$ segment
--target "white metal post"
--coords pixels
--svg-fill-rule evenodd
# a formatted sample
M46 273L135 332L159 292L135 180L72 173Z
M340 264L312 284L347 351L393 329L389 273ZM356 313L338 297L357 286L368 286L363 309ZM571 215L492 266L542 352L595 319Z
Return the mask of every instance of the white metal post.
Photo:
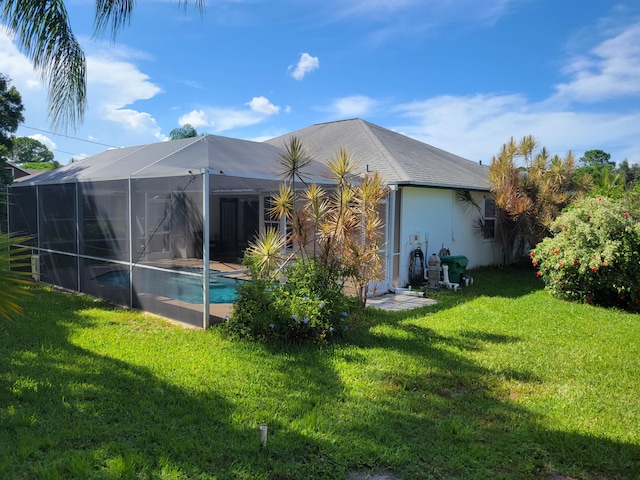
M203 269L203 328L206 329L210 327L210 258L209 245L210 241L209 222L209 218L210 214L209 209L210 174L208 169L203 169L202 176L203 174L203 203L202 207L203 211L203 230L202 247Z

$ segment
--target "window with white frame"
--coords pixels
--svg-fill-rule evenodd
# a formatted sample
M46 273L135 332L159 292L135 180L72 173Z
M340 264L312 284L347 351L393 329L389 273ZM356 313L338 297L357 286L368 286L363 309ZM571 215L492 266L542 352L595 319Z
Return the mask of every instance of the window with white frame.
M494 199L485 197L484 200L483 218L484 232L484 240L491 240L495 239L496 234L497 218L496 207Z

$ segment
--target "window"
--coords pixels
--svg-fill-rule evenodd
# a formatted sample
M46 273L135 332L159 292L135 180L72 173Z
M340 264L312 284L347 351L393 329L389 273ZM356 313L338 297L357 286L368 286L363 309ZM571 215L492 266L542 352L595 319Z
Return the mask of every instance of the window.
M495 201L491 198L485 198L484 201L483 222L484 228L484 239L489 240L495 239L497 219Z

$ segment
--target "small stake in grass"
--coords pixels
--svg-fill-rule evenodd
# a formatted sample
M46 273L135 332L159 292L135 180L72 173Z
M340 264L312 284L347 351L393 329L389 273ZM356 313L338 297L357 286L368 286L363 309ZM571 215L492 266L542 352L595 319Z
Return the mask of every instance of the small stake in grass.
M266 448L267 438L267 426L263 425L264 426L260 426L260 446L264 448L265 446Z

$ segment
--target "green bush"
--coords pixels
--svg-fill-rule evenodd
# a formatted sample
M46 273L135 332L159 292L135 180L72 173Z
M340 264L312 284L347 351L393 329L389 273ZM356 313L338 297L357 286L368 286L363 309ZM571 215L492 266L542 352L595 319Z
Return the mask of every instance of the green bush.
M540 242L530 254L533 265L538 268L537 274L543 278L547 289L558 297L606 306L614 306L636 312L640 310L640 211L630 197L614 200L604 197L585 199L575 203L557 218L552 225L552 236Z
M260 278L253 273L252 280L245 282L238 287L238 295L231 316L225 320L225 328L232 336L264 340L323 342L341 335L348 329L349 312L354 310L356 299L346 296L343 292L339 271L327 268L312 260L308 259L294 261L283 273L286 281L282 283ZM248 261L250 271L255 272Z

